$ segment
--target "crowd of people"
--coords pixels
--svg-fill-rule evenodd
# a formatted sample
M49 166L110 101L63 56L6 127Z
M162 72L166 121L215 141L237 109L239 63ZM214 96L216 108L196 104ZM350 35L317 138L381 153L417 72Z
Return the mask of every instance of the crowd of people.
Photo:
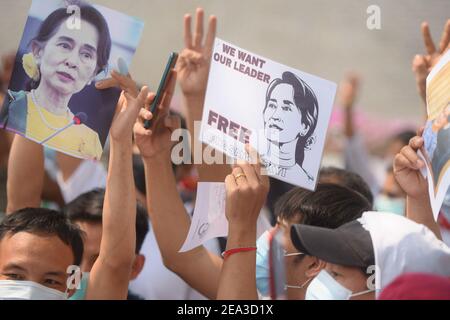
M172 131L185 127L191 134L193 143L204 146L194 134L195 123L201 121L218 18L210 16L205 27L204 11L198 8L194 20L189 13L184 16L184 48L170 77L155 118L149 109L156 95L146 87L138 85L130 76L113 71L110 79L95 83L98 91L117 86L122 90L110 131L108 146L101 161L83 160L50 150L22 136L0 131L0 176L6 197L5 213L0 219L0 299L181 299L230 299L241 300L274 299L308 300L389 299L450 299L450 205L445 203L436 222L433 214L428 193L428 182L420 173L425 164L416 152L424 146L423 129L401 132L391 138L381 161L382 171L371 166L370 155L354 123L354 106L359 90L359 77L353 74L346 76L339 89L339 103L344 111L345 167L322 167L315 191L310 191L275 180L265 175L259 156L249 148L250 162L238 161L234 164L173 164L171 160ZM211 240L187 252L179 252L189 231L195 202L197 182L224 182L226 187L226 217L228 221L228 237ZM427 74L450 47L450 21L448 19L438 46L432 41L428 25L422 25L426 53L413 58L413 70L418 90L418 103L425 103ZM0 104L8 98L7 90L15 58L13 54L2 59ZM170 110L177 83L180 89L185 115ZM272 247L280 248L281 258L274 257ZM151 119L153 123L150 129L145 129L144 122ZM258 239L257 228L266 230Z

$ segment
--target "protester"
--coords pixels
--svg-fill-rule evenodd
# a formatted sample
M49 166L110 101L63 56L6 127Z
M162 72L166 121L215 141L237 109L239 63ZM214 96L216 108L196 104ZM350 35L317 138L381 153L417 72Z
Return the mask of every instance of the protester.
M83 274L81 290L77 290L76 295L78 299L84 299L86 293L89 274L99 255L100 251L102 236L102 219L105 191L101 189L97 189L81 195L66 205L64 211L70 221L78 226L83 233L83 241L84 245L83 256L80 265L81 271ZM149 228L146 210L138 204L136 210L136 235L135 258L132 264L132 268L130 276L130 280L136 279L143 268L146 260L144 255L139 253ZM128 294L128 300L136 300L140 298L129 291Z
M424 103L426 104L426 79L431 70L437 63L443 55L450 47L450 18L444 27L439 44L435 44L431 36L428 22L423 22L421 26L421 30L426 51L426 54L418 54L414 56L412 63L412 69L414 73L418 92Z
M124 91L119 101L118 112L114 119L110 132L111 142L111 151L107 185L103 210L102 235L99 255L90 272L86 295L86 299L125 299L127 295L129 278L135 256L135 243L136 198L134 192L131 157L132 147L131 131L140 109L151 102L152 96L148 96L148 88L143 88L139 94L133 81L128 77L113 73L113 78L109 82L97 85L101 87L108 87L112 84L120 86ZM60 259L54 245L63 245L58 240L56 232L51 229L43 233L31 233L26 231L35 224L39 225L39 216L36 217L37 223L26 221L22 231L8 226L7 222L25 213L17 212L20 208L39 206L44 166L43 161L43 151L41 146L20 136L15 136L11 152L9 169L8 182L8 211L10 215L1 225L5 230L3 238L0 243L3 252L11 252L9 256L2 257L1 262L4 269L25 253L35 252L31 257L23 258L18 266L25 271L19 278L16 273L11 274L2 271L2 279L37 281L41 284L50 288L55 284L51 281L46 283L44 275L53 272L54 257ZM15 289L2 294L4 298L12 298L26 294L28 298L47 298L48 296L37 295L29 294L36 291L34 283L18 283L12 284ZM74 292L66 283L67 273L62 273L58 273L63 280L57 288L64 299ZM60 266L66 270L75 263L79 264L82 251L75 260L65 259ZM23 237L30 239L21 243L24 247L23 251L13 249L15 240ZM51 225L44 224L39 230L47 230ZM29 181L25 189L22 182L24 178ZM34 267L37 263L42 266L38 269ZM53 251L53 255L42 254ZM50 238L44 234L49 234L54 236ZM7 286L12 283L2 283Z
M344 152L346 169L354 172L358 174L368 183L375 198L374 206L376 210L381 211L394 212L400 215L405 215L405 196L394 178L392 171L392 161L394 157L404 145L408 144L409 140L414 136L414 132L409 130L403 131L391 137L384 154L384 159L378 159L370 155L367 150L362 138L358 132L354 123L354 105L358 95L360 86L360 79L358 75L349 73L341 84L339 95L340 103L344 111L344 130L346 141Z
M374 199L369 186L362 178L362 177L355 173L350 171L334 167L321 167L319 174L319 183L333 183L341 185L358 192L365 197L372 207Z
M372 299L393 280L402 273L411 272L423 272L450 277L450 248L441 241L427 228L404 217L393 214L374 212L366 212L360 219L348 223L336 229L331 229L302 225L293 226L291 230L291 236L295 247L301 252L316 256L327 263L326 268L311 283L306 294L306 299L328 299L345 300L354 297ZM374 273L368 276L364 272Z
M143 243L141 251L151 263L146 263L138 277L130 282L130 290L148 300L170 299L171 300L198 300L206 298L190 286L181 278L176 274L168 269L163 263L162 256L155 237L154 229L150 221L150 229ZM176 181L177 189L186 209L186 212L192 215L196 188L196 182L192 165L185 163L178 165L171 164ZM133 154L133 166L136 191L139 201L146 206L147 200L147 195L144 163L139 153ZM221 252L218 239L213 239L205 243L205 247L212 253L219 255ZM181 121L181 129L186 129L186 126L180 114L170 111L170 115L180 117Z

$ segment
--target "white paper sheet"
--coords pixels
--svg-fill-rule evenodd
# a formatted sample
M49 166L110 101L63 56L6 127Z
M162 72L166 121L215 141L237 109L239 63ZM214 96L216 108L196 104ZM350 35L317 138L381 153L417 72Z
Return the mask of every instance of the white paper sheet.
M336 84L331 82L284 65L258 55L216 38L212 58L201 128L200 137L203 142L235 159L246 159L245 144L249 143L258 151L270 176L311 190L315 190L328 125L336 91Z
M225 209L226 191L224 183L216 182L198 182L197 194L194 212L187 238L184 243L179 252L185 252L204 244L208 240L220 237L226 237L228 234L228 221L225 214ZM257 221L257 238L267 230L271 228L270 223L262 210Z
M225 215L225 200L226 192L224 183L208 183L198 182L197 195L194 213L191 223L191 226L186 240L179 252L186 252L202 244L209 239L226 236L228 232L228 222Z

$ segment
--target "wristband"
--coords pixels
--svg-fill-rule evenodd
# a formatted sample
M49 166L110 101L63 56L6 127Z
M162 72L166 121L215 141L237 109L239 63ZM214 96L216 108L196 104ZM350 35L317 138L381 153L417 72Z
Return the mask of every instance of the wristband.
M242 247L240 248L235 248L229 249L225 251L222 253L222 257L225 259L232 255L236 253L243 252L255 251L258 249L255 247Z

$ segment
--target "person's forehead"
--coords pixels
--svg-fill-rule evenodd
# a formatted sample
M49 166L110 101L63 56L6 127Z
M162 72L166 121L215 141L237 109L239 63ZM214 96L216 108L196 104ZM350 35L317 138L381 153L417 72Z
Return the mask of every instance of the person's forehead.
M282 83L278 85L273 89L271 96L272 99L281 100L288 100L292 101L294 92L294 89L292 85L284 83Z
M81 20L80 29L74 28L69 28L67 24L67 20L65 20L59 27L53 38L56 41L58 38L65 37L69 38L82 45L88 45L94 48L97 48L99 37L98 31L96 27L91 23L85 20Z
M3 267L9 265L17 265L28 271L44 273L51 272L66 272L68 266L74 264L74 256L71 247L65 244L56 236L42 236L26 232L20 232L15 234L7 234L0 242L0 266Z
M339 273L342 274L350 274L355 272L359 272L359 269L355 267L352 267L335 264L331 263L327 263L327 265L328 269Z

